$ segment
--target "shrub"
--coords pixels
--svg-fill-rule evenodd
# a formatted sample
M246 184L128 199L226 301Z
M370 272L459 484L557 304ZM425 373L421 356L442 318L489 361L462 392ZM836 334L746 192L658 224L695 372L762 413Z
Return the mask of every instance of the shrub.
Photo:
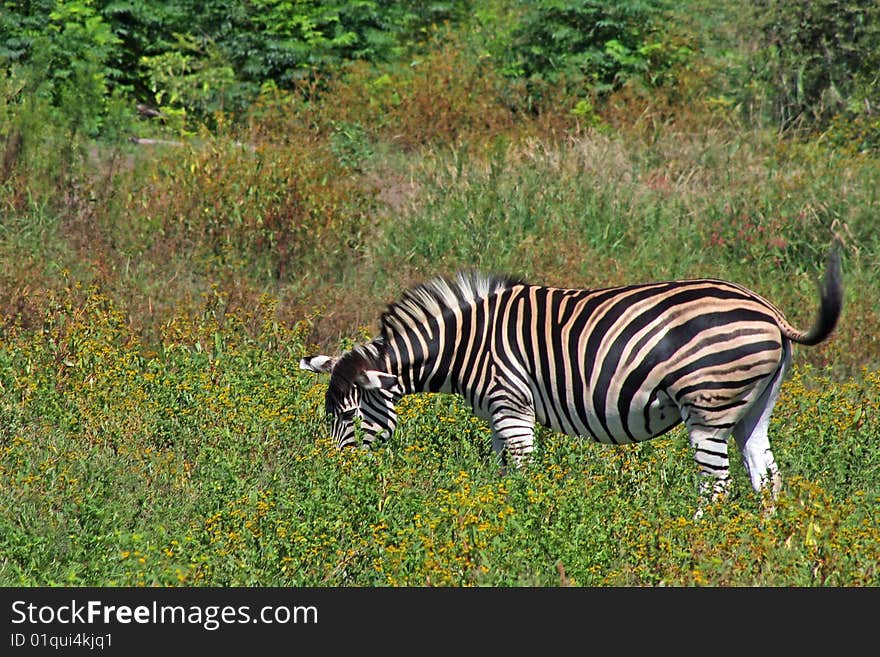
M489 59L481 56L464 42L453 37L436 40L425 54L406 66L390 65L376 68L362 64L353 66L329 85L329 92L322 100L323 114L369 130L373 137L406 149L422 146L472 146L476 148L512 131L519 120L510 101L512 85L500 76Z
M762 0L754 6L754 18L760 40L760 47L752 62L752 73L763 85L759 92L765 94L770 105L773 119L782 130L801 127L813 129L825 127L832 118L841 113L856 116L870 115L880 100L880 85L875 74L880 64L880 6L872 0L854 0L845 4L834 0L822 0L806 3L795 0Z
M119 40L91 3L85 0L71 0L64 2L49 2L44 0L33 3L30 11L16 12L4 7L4 17L0 22L0 40L7 44L0 52L0 61L26 67L29 84L38 95L48 98L53 106L58 108L72 130L94 135L99 131L106 101L109 97L109 83L114 71L110 58Z
M53 82L52 97L58 102L67 81L98 94L95 101L80 105L94 122L100 119L103 100L115 91L131 93L140 101L163 106L163 110L185 111L199 120L209 119L216 109L231 110L240 115L266 83L288 90L300 79L325 75L354 60L388 61L417 46L445 21L461 22L470 14L471 0L420 3L409 0L381 0L353 3L336 0L291 3L176 0L159 3L136 0L121 3L114 0L36 0L26 3L4 0L0 14L0 61L38 67Z
M328 274L338 270L358 252L358 234L372 202L371 190L348 174L346 168L339 164L327 144L313 140L300 125L298 144L261 144L252 146L227 140L208 140L189 148L172 150L150 166L151 173L147 185L134 179L132 193L121 200L108 217L128 216L129 222L107 226L115 240L134 250L170 251L182 257L199 256L223 258L247 266L263 280L290 280L304 274L308 268Z
M665 42L659 30L667 4L661 0L628 0L624 2L613 2L606 0L568 0L564 2L546 1L525 3L521 19L513 30L506 70L510 74L551 83L588 84L601 92L616 88L627 79L639 77L650 83L659 81L663 70L673 66L689 55L685 46L672 47Z

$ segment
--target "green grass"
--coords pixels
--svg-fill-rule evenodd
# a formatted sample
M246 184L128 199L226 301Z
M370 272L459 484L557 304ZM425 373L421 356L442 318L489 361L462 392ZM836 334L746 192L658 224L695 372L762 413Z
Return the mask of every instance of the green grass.
M304 348L304 325L289 331L271 320L271 304L262 309L260 336L248 338L244 326L254 318L226 317L222 328L211 315L195 325L180 321L161 353L145 354L110 302L92 291L79 309L59 309L48 332L14 332L0 344L0 419L0 581L5 585L291 585L295 586L482 585L877 585L880 524L877 483L880 472L880 378L875 371L839 383L810 368L800 368L785 386L770 432L787 484L774 515L767 516L734 455L734 491L696 522L696 471L682 431L642 445L614 448L541 431L535 461L522 471L502 473L492 454L487 427L453 396L426 395L404 398L398 435L375 452L339 451L328 441L321 417L324 382L294 368Z

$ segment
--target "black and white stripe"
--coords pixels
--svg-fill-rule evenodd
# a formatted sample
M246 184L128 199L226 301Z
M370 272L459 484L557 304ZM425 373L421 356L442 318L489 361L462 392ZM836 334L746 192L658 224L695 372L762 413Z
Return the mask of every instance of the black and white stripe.
M511 278L462 273L453 279L438 278L408 291L382 315L380 337L337 358L317 356L302 359L301 368L332 374L325 402L339 446L355 444L359 433L366 444L392 434L396 424L395 403L403 395L425 391L459 393L491 426L495 450L508 454L518 463L532 451L536 421L560 432L615 444L646 440L663 434L683 421L687 427L698 466L715 493L723 491L728 477L727 441L734 436L756 491L769 482L776 493L781 483L767 435L770 415L791 357L791 342L814 346L830 336L843 306L839 256L834 249L828 259L817 319L810 331L797 331L770 302L740 285L712 279L674 281L592 290L536 286Z

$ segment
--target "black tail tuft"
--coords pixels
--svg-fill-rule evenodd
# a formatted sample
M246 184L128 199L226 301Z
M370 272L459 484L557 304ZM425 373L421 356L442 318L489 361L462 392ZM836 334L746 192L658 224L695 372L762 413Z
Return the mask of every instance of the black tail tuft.
M842 310L843 300L843 293L840 248L839 242L835 241L827 257L824 276L820 288L820 309L813 326L805 336L797 341L802 344L809 346L816 345L828 338L836 326Z

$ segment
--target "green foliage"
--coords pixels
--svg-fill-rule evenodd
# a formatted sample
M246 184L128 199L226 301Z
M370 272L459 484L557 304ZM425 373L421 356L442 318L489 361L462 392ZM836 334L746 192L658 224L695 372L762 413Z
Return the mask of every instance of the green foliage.
M236 79L235 72L222 56L215 44L209 42L202 44L205 40L179 35L176 49L141 58L140 64L145 72L145 81L152 94L152 101L161 111L166 120L170 117L180 117L178 131L184 131L187 124L186 119L188 112L203 120L216 114L232 113L236 110L242 111L252 99L249 95L242 96L243 89Z
M49 84L32 85L34 79L21 69L16 67L0 73L0 148L3 154L0 169L0 183L9 191L7 211L11 213L28 207L49 205L56 209L70 202L73 185L82 171L91 132L101 124L118 125L117 114L108 103L108 113L99 118L84 109L82 103L91 100L88 86L77 87L74 80L59 86L62 106L53 106Z
M688 58L690 51L685 45L674 47L663 40L661 31L667 3L656 0L629 0L625 2L609 2L602 0L576 0L564 2L552 1L523 3L522 16L512 33L507 68L509 74L555 83L565 80L569 83L587 85L601 93L619 86L628 79L637 78L655 84L663 77L663 71L679 64Z
M762 49L754 60L754 74L766 85L774 118L783 130L800 125L823 128L838 113L860 118L870 114L880 101L880 85L875 74L880 64L880 6L871 0L856 0L844 3L832 0L805 3L794 0L765 0L755 4L754 20L762 36Z
M362 166L373 154L366 129L358 123L351 123L342 121L335 124L330 140L330 147L340 164L353 170L362 170Z
M410 149L437 144L481 150L486 143L501 138L518 123L511 101L518 91L495 71L489 58L483 57L466 43L451 37L434 44L420 57L404 66L393 64L376 68L363 65L352 66L341 76L333 81L320 99L320 114L334 122L334 133L342 125L359 124L375 137L392 141L395 146Z
M209 24L217 27L208 33L214 34L243 78L252 81L274 80L280 87L288 86L291 81L314 72L325 73L348 61L357 60L379 61L400 55L407 48L429 36L434 26L445 21L458 20L467 14L470 2L466 0L451 2L414 2L410 0L363 0L356 2L327 1L291 3L274 0L262 0L258 2L237 5L230 22L227 2L208 3Z
M137 100L192 114L199 119L208 119L219 110L241 115L265 84L291 89L300 79L327 75L353 60L382 61L397 57L426 40L443 22L464 20L469 12L470 0L422 3L409 0L290 2L263 0L258 2L174 0L159 3L136 0L39 0L27 3L5 1L0 21L0 60L34 65L53 81L73 80L94 95L81 106L97 122L104 98L114 90L132 92ZM64 88L52 88L57 101Z
M109 239L129 254L161 248L192 258L246 266L265 280L287 281L320 271L329 276L358 252L358 234L373 203L372 192L365 184L346 175L351 162L337 160L328 144L313 141L300 124L301 131L295 144L264 144L258 148L217 138L188 150L176 148L150 166L150 187L162 191L153 195L140 182L132 180L131 193L114 199L104 229ZM124 224L114 220L118 215L129 218Z
M28 181L26 192L39 202L54 195L53 204L61 197L69 204L74 194L73 189L90 141L101 133L113 139L119 139L125 111L119 101L120 96L112 90L112 79L117 72L113 67L113 52L120 42L89 0L56 1L19 4L0 21L0 41L6 40L7 48L0 52L0 61L6 60L11 65L3 73L4 85L0 89L3 121L0 131L5 140L1 181L24 179Z
M27 66L27 75L33 93L50 99L72 131L95 135L100 127L109 91L108 83L113 73L111 56L119 41L110 28L88 0L37 2L30 13L18 14L14 11L0 23L0 39L5 40L8 46L0 55L9 61Z

